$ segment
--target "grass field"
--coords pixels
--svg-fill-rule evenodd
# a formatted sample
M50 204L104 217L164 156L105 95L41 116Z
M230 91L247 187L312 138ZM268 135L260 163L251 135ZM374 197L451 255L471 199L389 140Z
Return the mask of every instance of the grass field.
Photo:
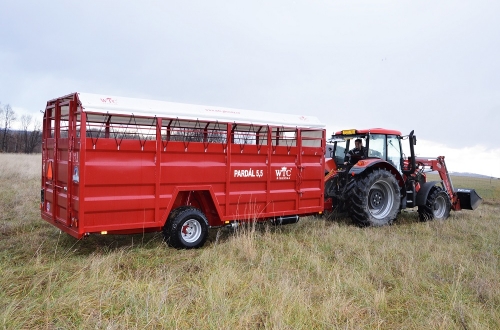
M7 329L62 329L79 328L132 329L136 328L209 329L326 329L330 328L431 329L500 329L500 180L453 178L456 187L475 188L485 200L477 211L452 212L449 220L421 223L413 210L403 211L394 226L358 229L346 219L303 219L297 224L275 228L264 225L250 226L236 232L213 230L205 248L197 250L177 250L166 247L159 234L120 236L94 236L78 241L41 220L38 207L39 197L40 155L0 155L0 327Z

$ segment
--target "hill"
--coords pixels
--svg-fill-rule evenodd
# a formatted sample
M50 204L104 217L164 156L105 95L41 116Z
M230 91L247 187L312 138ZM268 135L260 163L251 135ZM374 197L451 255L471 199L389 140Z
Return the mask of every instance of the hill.
M488 179L492 178L494 179L498 179L498 178L490 176L479 174L467 172L450 172L450 175L457 176L461 176L477 178L481 178Z
M467 172L449 172L450 176L465 177L475 178L484 179L500 179L495 177L480 174ZM429 172L425 172L431 175L434 175L438 176L439 175L437 171L433 171Z

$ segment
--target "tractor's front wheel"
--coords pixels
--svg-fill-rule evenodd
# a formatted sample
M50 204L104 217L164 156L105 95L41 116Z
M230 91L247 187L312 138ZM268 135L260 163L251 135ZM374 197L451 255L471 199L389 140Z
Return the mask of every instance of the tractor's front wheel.
M164 239L169 246L180 249L189 249L202 247L206 241L208 236L208 222L204 214L198 209L191 207L180 207L171 213L163 229Z
M430 191L427 197L425 205L418 206L418 210L420 221L429 221L435 219L439 220L443 220L449 217L450 212L451 208L451 202L449 198L447 193L440 187L434 186Z
M352 181L348 184L347 207L349 215L354 222L362 226L384 226L392 223L397 216L400 206L400 195L398 183L395 177L389 171L382 169L375 169L372 171L361 175L352 179Z

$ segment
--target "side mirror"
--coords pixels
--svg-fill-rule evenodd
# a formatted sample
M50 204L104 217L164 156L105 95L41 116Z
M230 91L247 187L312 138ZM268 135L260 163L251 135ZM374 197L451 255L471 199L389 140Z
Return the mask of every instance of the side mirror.
M413 141L412 142L414 146L415 144L416 146L417 142L416 136L413 136Z

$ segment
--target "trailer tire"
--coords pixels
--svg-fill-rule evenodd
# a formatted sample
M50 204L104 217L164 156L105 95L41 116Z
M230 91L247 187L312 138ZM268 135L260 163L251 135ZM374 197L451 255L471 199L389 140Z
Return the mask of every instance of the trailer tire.
M163 229L164 239L169 246L179 249L190 249L202 247L208 238L208 222L204 214L199 210L195 208L187 206L183 206L172 211Z
M349 183L347 187L347 210L349 215L354 222L361 226L382 226L392 224L399 211L401 202L399 184L392 173L384 169L374 169L374 170L353 178Z
M447 193L440 187L435 186L431 188L426 199L425 205L418 206L419 219L424 222L426 221L430 221L435 219L440 220L444 220L449 217L450 212L451 208L451 202Z

